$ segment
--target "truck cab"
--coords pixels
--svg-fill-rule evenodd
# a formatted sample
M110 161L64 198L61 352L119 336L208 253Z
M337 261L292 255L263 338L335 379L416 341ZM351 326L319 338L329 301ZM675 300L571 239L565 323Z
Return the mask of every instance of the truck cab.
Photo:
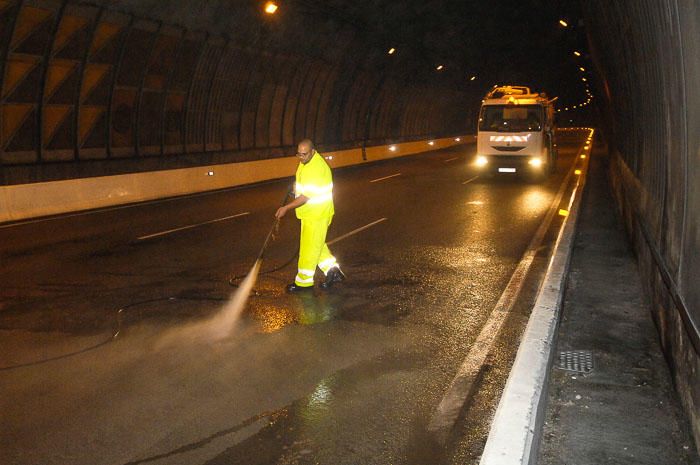
M494 86L483 99L478 121L476 166L483 172L492 173L506 173L523 174L543 179L555 169L557 154L555 138L554 105L556 98L551 100L543 93L534 93L526 86Z

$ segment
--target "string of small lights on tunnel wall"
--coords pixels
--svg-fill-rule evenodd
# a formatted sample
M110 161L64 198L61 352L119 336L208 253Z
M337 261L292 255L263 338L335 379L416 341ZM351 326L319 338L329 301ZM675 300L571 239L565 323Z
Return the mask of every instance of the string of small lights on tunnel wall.
M179 155L189 155L188 164L241 161L293 154L295 141L311 136L325 150L355 147L362 143L381 143L451 135L468 131L470 112L458 109L467 97L457 90L405 84L361 66L348 57L337 61L250 48L232 43L231 39L96 6L55 0L0 0L0 160L3 167L154 157L175 161ZM163 160L159 168L178 167Z

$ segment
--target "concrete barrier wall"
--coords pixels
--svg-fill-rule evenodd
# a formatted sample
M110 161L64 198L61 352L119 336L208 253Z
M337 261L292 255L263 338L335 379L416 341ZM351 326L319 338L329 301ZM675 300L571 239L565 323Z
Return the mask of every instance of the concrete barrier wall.
M605 123L603 127L612 150L610 171L611 181L620 210L636 251L643 284L650 298L652 314L658 329L662 346L673 374L676 388L692 424L696 444L700 446L700 287L697 280L700 275L700 132L700 95L697 88L700 76L700 2L684 0L643 0L622 2L596 1L584 2L593 58L600 77L598 85Z
M226 188L286 177L293 176L298 162L296 156L272 159L151 172L16 185L0 187L0 222L5 222L150 200ZM330 166L335 168L371 162L419 153L474 141L474 136L462 136L458 138L446 138L380 146L367 147L365 160L361 148L324 153Z

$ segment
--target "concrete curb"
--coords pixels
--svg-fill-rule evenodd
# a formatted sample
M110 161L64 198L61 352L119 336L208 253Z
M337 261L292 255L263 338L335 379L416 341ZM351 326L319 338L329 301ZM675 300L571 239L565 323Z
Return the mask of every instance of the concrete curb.
M586 158L585 166L578 178L578 183L572 194L569 206L569 213L560 229L551 259L537 297L515 360L495 414L487 441L479 465L534 465L536 461L544 415L548 382L556 335L573 246L588 163Z

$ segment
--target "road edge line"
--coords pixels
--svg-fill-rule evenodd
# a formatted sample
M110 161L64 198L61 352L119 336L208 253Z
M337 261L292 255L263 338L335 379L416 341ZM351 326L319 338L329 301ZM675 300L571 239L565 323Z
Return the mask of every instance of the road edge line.
M585 187L589 161L588 157L573 194L565 221L559 232L551 259L540 288L514 362L494 416L479 465L535 465L537 456L544 418L547 390L560 316L580 210Z

